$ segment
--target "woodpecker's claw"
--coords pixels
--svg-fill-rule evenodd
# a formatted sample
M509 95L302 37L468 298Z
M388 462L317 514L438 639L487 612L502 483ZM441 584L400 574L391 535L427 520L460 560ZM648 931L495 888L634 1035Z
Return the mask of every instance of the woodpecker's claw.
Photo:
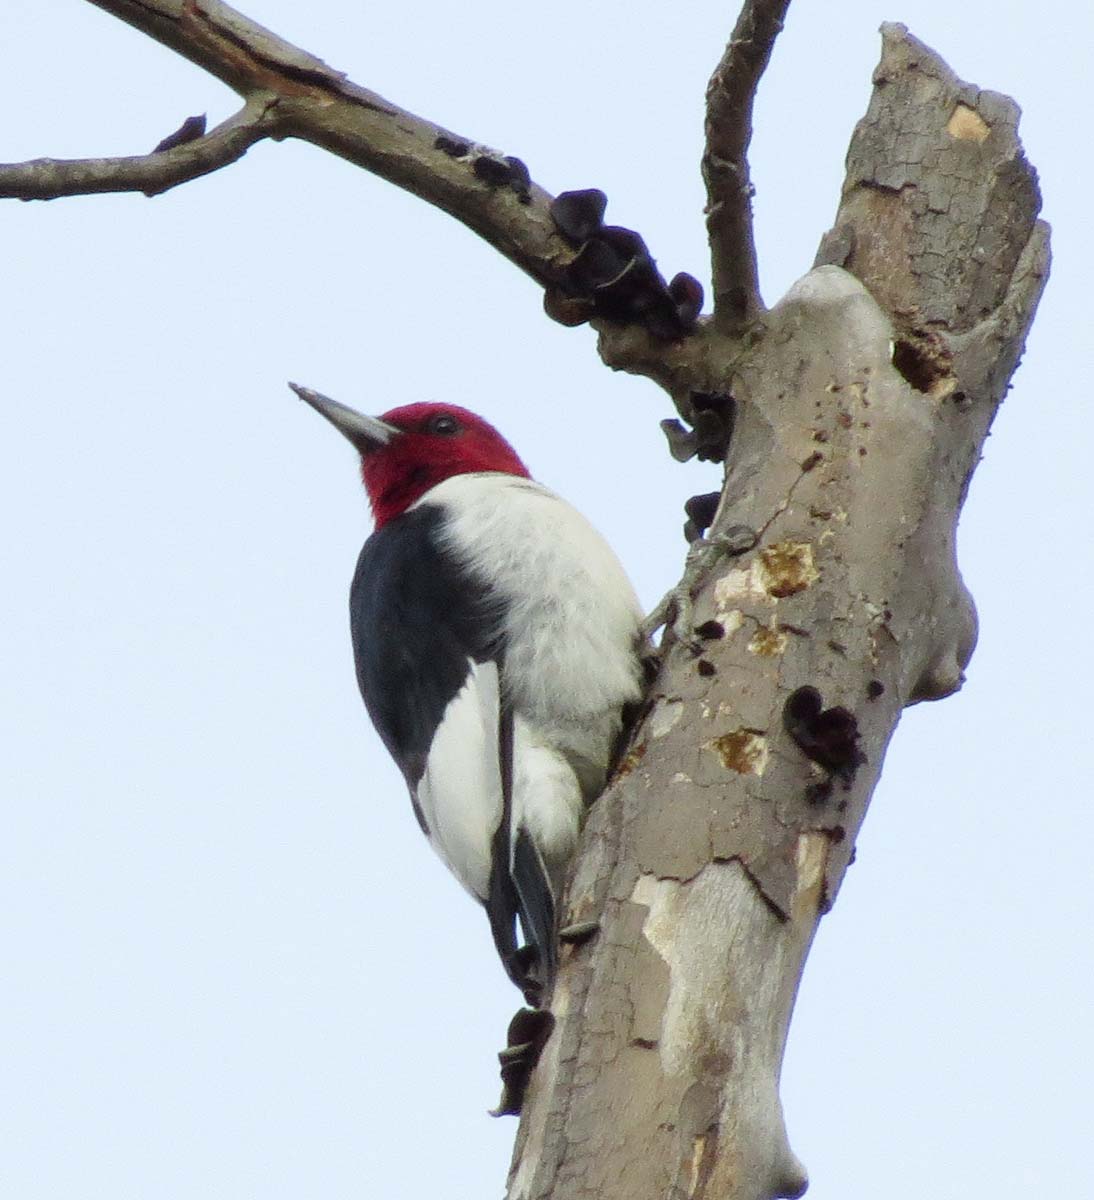
M640 627L640 639L642 644L649 642L655 633L669 622L675 610L676 596L676 588L664 596L650 613L645 618Z
M689 548L681 581L667 593L641 626L642 633L648 639L661 627L665 627L665 635L662 639L662 648L674 642L682 644L697 656L703 649L703 640L695 636L693 598L705 576L718 560L724 557L735 557L748 552L758 544L759 536L754 530L742 525L734 525L721 532L695 540Z

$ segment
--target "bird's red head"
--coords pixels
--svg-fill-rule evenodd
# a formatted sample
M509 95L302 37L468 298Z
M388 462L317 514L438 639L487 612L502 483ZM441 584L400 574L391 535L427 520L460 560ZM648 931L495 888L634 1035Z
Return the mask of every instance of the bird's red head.
M379 418L368 417L307 389L291 385L298 395L314 407L352 441L361 454L362 477L378 529L400 514L436 485L453 476L478 472L496 472L528 477L530 473L508 442L485 420L461 406L437 403L417 403L392 409Z
M387 442L362 452L362 476L378 528L410 506L435 485L455 475L479 472L497 472L528 477L528 470L508 442L485 420L461 406L436 403L415 403L388 411L380 419L395 431Z

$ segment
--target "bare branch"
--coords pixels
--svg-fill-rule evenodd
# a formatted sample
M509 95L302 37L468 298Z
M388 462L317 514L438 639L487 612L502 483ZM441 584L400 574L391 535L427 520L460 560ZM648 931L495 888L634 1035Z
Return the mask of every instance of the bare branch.
M746 0L729 42L707 87L706 147L701 166L708 193L707 224L712 256L712 273L716 327L730 333L748 323L761 308L751 212L752 189L747 158L752 132L752 112L756 90L791 0Z
M529 180L523 165L511 168L512 159L406 111L351 81L322 61L287 42L219 0L89 0L203 68L244 96L273 97L269 119L276 125L275 137L293 136L320 146L416 195L458 219L543 286L557 282L563 265L574 255L557 231L548 209L552 196ZM119 178L138 179L132 186L143 190L143 171L161 191L158 173L140 160L120 160L113 168ZM171 175L167 187L187 179L182 164L194 161L180 154L178 178ZM71 194L82 189L74 185L54 194ZM80 174L73 166L67 169L73 180ZM96 172L87 169L85 177L96 180ZM113 190L102 185L82 190Z
M1017 134L1020 110L1012 99L965 83L902 24L882 25L883 49L869 109L856 128L847 159L847 173L834 226L824 238L815 263L839 265L855 274L906 327L943 327L965 333L1000 305L1041 204L1036 174L1027 163ZM930 126L923 121L923 112L939 108L946 118ZM904 151L896 157L885 139L893 139Z
M255 143L270 135L273 127L270 105L273 97L255 96L236 114L207 134L146 155L97 159L59 160L44 158L16 164L0 164L0 197L28 200L47 200L66 196L112 192L140 192L152 196L216 170L237 160Z
M234 161L259 137L294 137L319 146L389 181L454 216L549 291L544 304L550 316L565 323L642 325L661 342L678 340L695 330L702 299L701 285L682 272L666 285L640 236L632 231L602 225L604 197L593 189L570 194L582 213L593 195L600 195L594 222L579 221L583 233L578 237L572 222L560 224L552 196L533 182L525 163L399 108L217 0L90 0L97 5L195 63L245 96L250 120L237 118L203 139L195 127L185 127L146 157L65 162L46 160L0 168L0 196L42 198L91 192L137 190L153 194Z

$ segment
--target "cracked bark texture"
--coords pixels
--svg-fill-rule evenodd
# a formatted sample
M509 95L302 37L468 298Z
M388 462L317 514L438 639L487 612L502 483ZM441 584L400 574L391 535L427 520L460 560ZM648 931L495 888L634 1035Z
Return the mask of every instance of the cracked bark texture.
M723 337L709 326L673 352L659 355L641 332L601 328L605 361L659 378L686 410L688 392L731 392L739 406L722 499L709 538L741 524L760 534L755 550L716 561L696 589L694 621L707 637L702 650L671 643L616 781L591 812L570 893L567 920L600 919L600 938L567 950L551 1007L559 1023L530 1086L510 1178L509 1200L708 1198L754 1200L802 1194L807 1175L789 1147L778 1092L781 1062L796 989L817 921L835 898L902 707L956 691L976 640L975 610L957 569L953 534L972 471L1023 344L1048 272L1048 242L1034 173L1022 156L1013 101L965 84L900 25L887 26L870 109L854 134L839 212L812 271L742 338ZM802 685L855 714L865 760L847 786L805 756L783 728L783 704Z

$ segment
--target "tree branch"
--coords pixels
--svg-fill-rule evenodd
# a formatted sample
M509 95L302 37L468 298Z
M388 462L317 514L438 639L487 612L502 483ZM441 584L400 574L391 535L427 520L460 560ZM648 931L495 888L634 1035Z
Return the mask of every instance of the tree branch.
M847 157L847 171L834 226L823 238L815 264L839 264L854 273L905 326L942 326L956 333L966 332L1001 303L1029 233L1022 234L1041 206L1037 178L1025 158L1017 134L1020 110L1011 98L964 83L937 55L897 22L882 25L883 50L868 111L856 127ZM932 125L923 121L924 111L940 111L943 119ZM899 156L893 152L894 141L903 149Z
M748 324L762 310L753 235L751 200L753 192L747 158L752 132L752 113L757 86L769 60L774 42L781 29L790 0L746 0L730 39L707 87L706 147L701 166L708 193L707 224L711 249L715 322L720 331L731 332Z
M73 195L137 191L152 196L221 168L241 158L252 145L270 135L275 126L271 113L272 96L256 94L232 117L205 135L145 155L98 159L58 160L44 158L16 164L0 164L0 197L28 200L47 200Z
M544 287L558 282L574 251L558 233L549 213L551 195L529 180L522 164L514 168L512 159L409 112L351 81L316 57L305 52L218 0L89 0L214 75L245 97L271 97L269 137L296 137L323 148L399 186L456 217ZM118 174L134 169L117 166ZM64 195L81 190L73 185Z

